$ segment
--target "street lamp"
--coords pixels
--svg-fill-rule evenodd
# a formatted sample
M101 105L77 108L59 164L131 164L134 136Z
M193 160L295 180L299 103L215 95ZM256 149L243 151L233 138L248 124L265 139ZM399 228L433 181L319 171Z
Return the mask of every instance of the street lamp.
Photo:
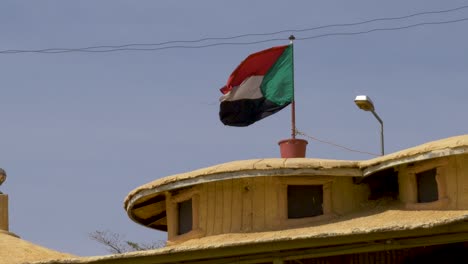
M375 111L374 105L372 101L368 96L364 95L360 95L356 97L354 101L359 108L365 111L370 111L375 117L379 122L381 126L380 135L381 133L381 155L384 155L384 140L383 123L382 119L379 117Z

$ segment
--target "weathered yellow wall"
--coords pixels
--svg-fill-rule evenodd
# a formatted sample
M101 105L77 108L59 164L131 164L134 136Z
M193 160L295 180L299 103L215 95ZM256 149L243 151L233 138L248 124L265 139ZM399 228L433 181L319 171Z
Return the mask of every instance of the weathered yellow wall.
M206 236L216 234L234 232L247 232L255 230L263 230L271 226L271 218L277 214L277 210L276 194L271 182L271 177L259 177L257 178L249 178L234 180L229 180L204 184L200 186L200 228L206 231ZM265 205L267 200L270 206ZM271 206L274 202L276 206Z
M468 155L455 155L447 158L442 158L414 163L414 166L420 166L423 170L433 168L435 165L438 169L441 178L438 182L439 188L440 203L433 203L432 209L468 209ZM400 201L406 204L417 204L417 191L416 180L411 174L411 168L403 164L399 169L398 182L399 180L399 195ZM423 207L422 204L420 209L431 209L431 206ZM412 209L417 209L416 207Z
M457 160L456 156L453 156L448 158L448 162L445 169L444 170L446 182L445 181L446 187L446 194L445 196L449 198L447 208L445 209L457 209L458 205L457 205L460 198L457 193L457 189L458 189L457 185L460 177L459 173L457 169L457 164L456 160Z
M458 196L457 203L457 209L468 209L468 155L459 155L454 157L455 161L455 166L454 166L457 173L456 189L457 198Z
M399 198L401 202L406 203L415 203L416 201L414 198L413 192L414 192L413 188L415 188L414 184L409 177L406 165L403 165L399 170L398 176L399 194Z
M281 218L280 195L279 191L280 185L278 178L272 177L258 177L254 178L231 179L223 181L209 183L198 186L200 198L199 215L200 216L199 227L204 230L206 236L224 233L237 232L245 232L271 230L283 228ZM353 211L357 209L363 201L367 200L368 190L365 185L354 185L351 177L337 177L333 180L331 193L332 197L332 213L337 214L345 214Z
M370 192L368 186L365 184L353 184L353 181L351 177L337 177L334 181L332 187L332 204L333 212L340 215L346 214L354 211L361 206L361 204L367 200Z

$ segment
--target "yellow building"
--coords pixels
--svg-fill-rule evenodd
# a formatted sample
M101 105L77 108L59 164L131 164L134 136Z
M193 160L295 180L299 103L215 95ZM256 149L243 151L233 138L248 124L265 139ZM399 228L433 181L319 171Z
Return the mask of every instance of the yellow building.
M468 134L428 143L367 161L349 161L302 158L286 159L280 158L236 161L155 180L132 191L125 199L124 207L131 219L149 228L168 232L167 245L160 249L105 256L42 261L36 263L85 263L93 264L116 263L154 264L159 263L355 263L412 263L425 261L449 263L468 263Z

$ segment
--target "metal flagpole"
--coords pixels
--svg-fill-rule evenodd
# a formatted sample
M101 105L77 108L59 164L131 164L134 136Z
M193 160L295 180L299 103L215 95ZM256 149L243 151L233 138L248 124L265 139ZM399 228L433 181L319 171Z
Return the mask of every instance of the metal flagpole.
M298 133L296 129L295 110L294 72L294 61L293 42L295 39L294 34L289 37L291 47L287 48L291 48L292 78L292 87L291 110L291 139L282 140L278 143L280 147L281 158L305 158L306 152L306 147L308 143L306 140L300 139L296 139L296 134Z
M292 126L291 131L291 135L292 139L295 139L296 137L296 133L295 114L295 102L294 83L294 55L293 42L295 39L294 35L290 35L289 40L290 40L292 60L292 93L291 112L291 124Z

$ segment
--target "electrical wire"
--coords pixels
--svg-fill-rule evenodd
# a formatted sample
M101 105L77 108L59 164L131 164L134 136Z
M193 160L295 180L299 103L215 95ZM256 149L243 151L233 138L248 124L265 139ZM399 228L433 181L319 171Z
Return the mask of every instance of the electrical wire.
M284 39L276 38L259 41L247 42L224 42L195 46L175 45L164 47L155 47L152 46L160 46L178 43L196 43L215 40L230 40L240 38L258 36L269 36L284 33L293 33L304 32L334 27L355 26L380 21L388 21L405 19L424 15L435 14L439 14L453 12L468 8L468 5L450 9L434 11L421 12L399 17L378 18L359 22L351 23L333 24L316 27L301 29L291 29L265 33L253 33L227 37L211 37L192 40L179 40L156 43L139 43L120 45L93 46L81 48L67 49L69 48L51 48L35 50L1 50L0 54L35 53L51 54L75 52L84 52L95 53L125 51L153 51L169 49L194 49L225 45L249 45L277 41L284 41ZM455 20L432 22L426 22L405 26L390 28L377 28L366 31L354 32L330 33L307 37L295 38L298 40L305 40L333 36L357 35L380 31L400 30L425 25L430 25L454 23L468 20L468 18L464 18ZM154 47L151 48L138 48L138 47Z
M468 18L463 18L459 19L446 21L430 22L424 22L405 26L388 28L379 28L356 32L351 32L331 33L318 35L309 37L297 38L295 39L298 40L307 40L320 38L334 36L342 36L355 35L366 34L379 31L389 31L402 30L421 26L428 25L438 25L456 23L466 21L468 21Z
M297 135L301 135L312 140L326 144L343 149L349 151L358 153L365 154L378 157L379 155L374 153L352 149L348 147L343 146L332 142L319 139L306 134L303 132L301 132L296 129L296 133Z
M155 48L121 48L105 50L98 50L74 49L68 49L52 50L48 49L44 50L14 50L0 51L0 54L5 53L3 54L28 53L39 53L52 54L63 53L76 52L99 53L111 52L122 51L154 51L170 49L197 49L217 46L232 45L248 45L257 44L276 41L284 41L284 38L277 38L275 39L270 39L257 41L245 42L226 42L207 44L206 45L190 46L177 45Z
M243 42L224 42L208 44L205 45L191 46L178 45L154 48L123 48L104 50L94 50L76 49L48 50L8 50L0 51L0 54L34 53L52 54L76 52L95 53L100 53L124 51L155 51L171 49L198 49L218 46L235 45L250 45L269 42L283 41L286 39L280 38L273 39L269 39L257 41ZM333 36L345 36L366 34L379 31L391 31L402 30L427 25L438 25L456 23L466 21L468 21L468 17L454 20L433 22L424 22L405 26L388 28L376 28L364 31L352 32L344 32L330 33L306 37L297 37L296 41L316 39Z
M211 37L203 38L195 40L179 40L169 41L157 43L150 43L146 44L142 43L128 44L116 46L94 46L83 48L81 49L108 48L123 48L131 46L158 46L176 43L195 43L214 40L228 40L247 37L276 35L278 34L296 32L303 32L336 27L350 26L361 25L374 22L381 21L389 21L405 19L422 15L437 14L447 13L457 11L468 8L468 5L466 5L450 9L434 11L429 11L416 13L404 16L396 17L378 18L364 21L360 22L350 23L333 24L316 27L301 29L290 29L266 33L250 33L244 34L228 37Z
M462 6L455 8L444 10L435 11L431 11L416 13L404 16L396 17L379 18L367 20L360 22L348 23L334 24L315 27L302 29L294 29L284 30L268 33L259 33L247 34L231 37L232 38L236 38L250 36L257 36L274 35L282 33L304 32L335 27L341 27L361 25L375 22L380 21L389 21L405 19L419 16L423 15L434 14L438 14L452 12L468 8L468 5Z

